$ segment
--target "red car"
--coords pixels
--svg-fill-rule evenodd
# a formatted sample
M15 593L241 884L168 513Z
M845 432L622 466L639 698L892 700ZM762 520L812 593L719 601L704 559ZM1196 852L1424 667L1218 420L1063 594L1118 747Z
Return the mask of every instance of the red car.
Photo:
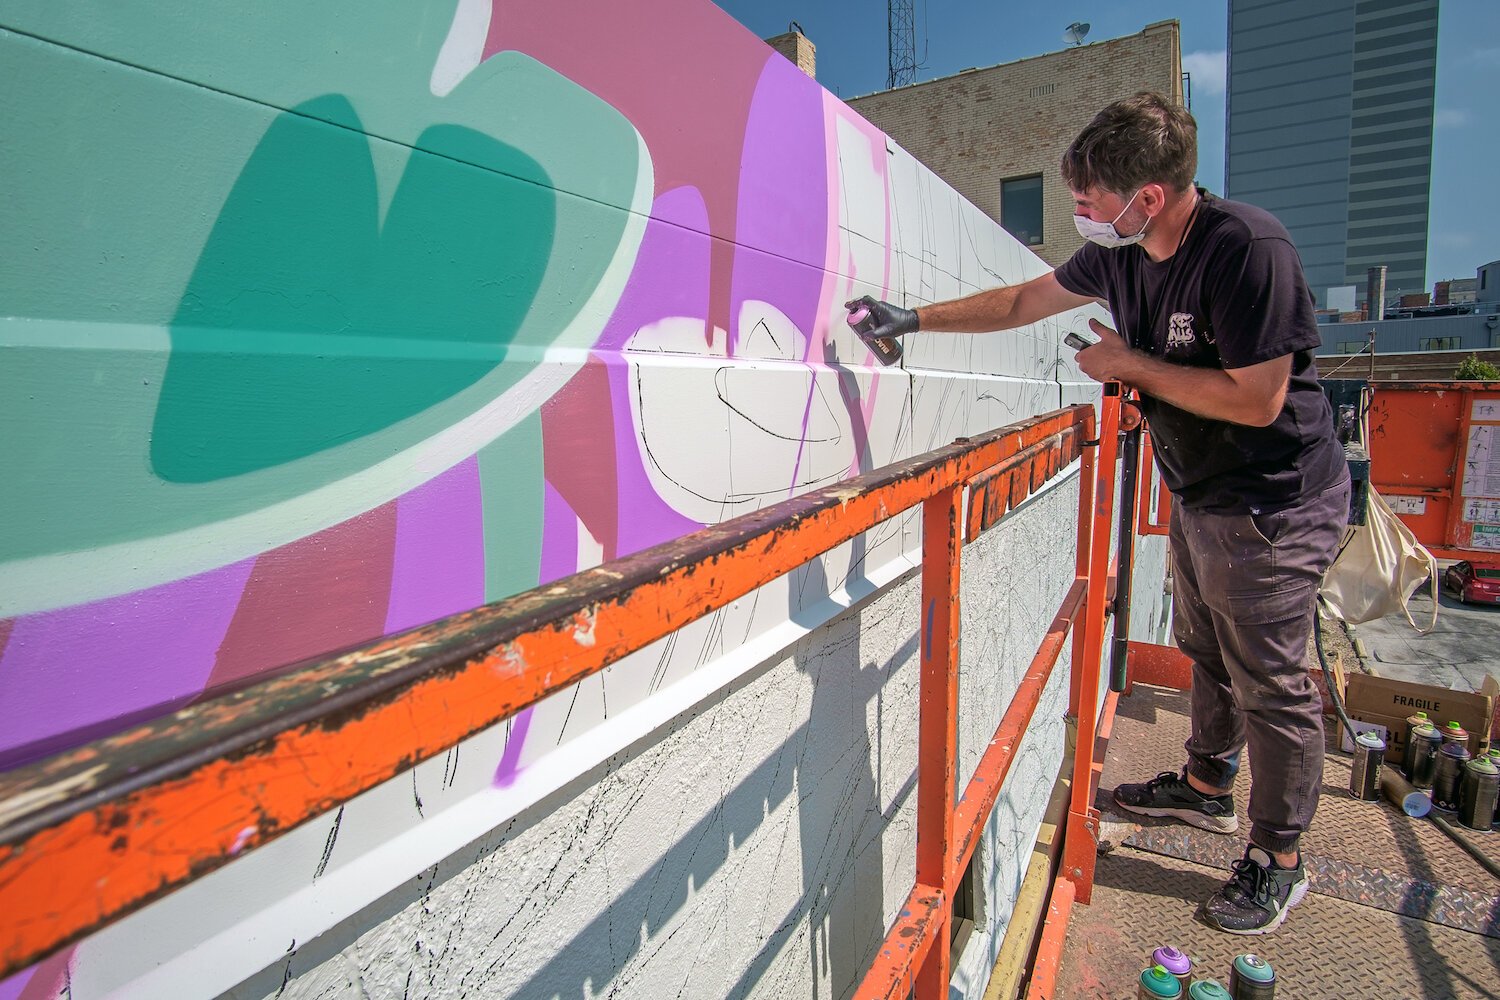
M1465 603L1477 603L1500 604L1500 563L1475 563L1460 561L1447 569L1443 578L1443 586Z

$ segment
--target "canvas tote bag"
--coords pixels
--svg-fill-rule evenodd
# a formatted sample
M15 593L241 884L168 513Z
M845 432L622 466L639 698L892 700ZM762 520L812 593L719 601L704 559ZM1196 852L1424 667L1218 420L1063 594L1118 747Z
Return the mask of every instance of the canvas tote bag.
M1354 624L1375 620L1400 610L1418 634L1425 634L1435 628L1438 605L1437 561L1371 487L1365 525L1353 525L1348 528L1342 548L1324 578L1320 593L1330 610L1345 621ZM1431 581L1433 604L1431 619L1425 628L1417 625L1408 608L1409 599L1424 581Z

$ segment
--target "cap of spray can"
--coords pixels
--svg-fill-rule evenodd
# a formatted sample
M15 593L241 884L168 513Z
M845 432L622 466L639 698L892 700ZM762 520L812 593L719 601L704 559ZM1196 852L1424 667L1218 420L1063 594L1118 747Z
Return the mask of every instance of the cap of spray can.
M1456 743L1462 745L1465 749L1469 749L1469 733L1458 721L1449 721L1441 731L1444 744Z
M1233 1000L1273 1000L1276 984L1276 976L1269 962L1254 954L1243 954L1235 958L1231 968L1229 990Z
M1193 983L1188 989L1187 1000L1232 1000L1231 994L1221 983L1213 979L1205 979Z
M1151 959L1153 966L1162 967L1170 973L1186 988L1190 982L1192 963L1188 956L1174 946L1167 945L1157 948L1152 954Z
M1154 965L1141 972L1138 981L1137 1000L1170 1000L1182 997L1182 986L1176 977L1165 968L1159 965Z
M873 337L869 336L876 327L876 319L865 306L856 302L847 317L847 322L850 327L885 366L893 365L902 358L902 348L898 341L890 337Z

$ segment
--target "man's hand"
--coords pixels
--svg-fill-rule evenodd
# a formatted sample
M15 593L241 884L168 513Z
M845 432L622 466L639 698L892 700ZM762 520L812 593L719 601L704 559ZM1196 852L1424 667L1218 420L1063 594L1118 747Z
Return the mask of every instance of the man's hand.
M1085 374L1099 382L1112 381L1127 381L1124 377L1124 371L1132 359L1133 351L1117 332L1095 319L1090 319L1089 324L1091 330L1100 338L1098 343L1079 351L1076 357L1077 364Z
M867 333L861 333L860 336L867 340L888 337L896 337L919 331L919 318L915 311L902 308L866 295L860 298L846 303L844 308L851 310L861 305L868 310L876 325Z

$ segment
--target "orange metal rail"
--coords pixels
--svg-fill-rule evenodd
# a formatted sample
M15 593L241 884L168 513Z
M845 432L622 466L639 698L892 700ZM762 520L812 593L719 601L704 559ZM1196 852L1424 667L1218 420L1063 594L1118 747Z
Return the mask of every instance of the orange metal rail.
M949 902L1066 637L1082 609L1090 626L1074 632L1072 710L1092 735L1104 614L1106 572L1119 399L1107 390L1098 442L1092 406L1067 407L793 499L511 598L337 655L295 665L266 680L0 776L0 979L23 968L618 660L917 504L925 505L917 882L859 995L891 995L902 981L933 997L947 989ZM954 808L959 553L962 546L1080 455L1082 467L1077 577L973 781ZM1095 822L1077 784L1069 828ZM1091 862L1074 877L1086 902ZM968 519L961 520L963 490L973 483Z

